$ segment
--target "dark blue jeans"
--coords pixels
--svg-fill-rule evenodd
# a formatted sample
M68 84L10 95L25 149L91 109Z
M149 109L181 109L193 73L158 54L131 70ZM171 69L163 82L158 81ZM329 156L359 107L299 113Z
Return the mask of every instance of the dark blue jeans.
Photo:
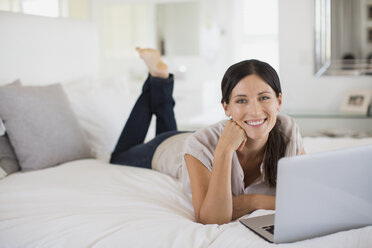
M172 96L174 80L172 73L167 79L152 77L150 73L143 86L141 94L135 104L121 134L114 150L111 155L110 163L147 168L151 169L151 162L155 151L159 144L171 136L178 134L174 112L173 110L175 102ZM156 137L147 143L143 143L145 139L151 120L153 113L156 117Z

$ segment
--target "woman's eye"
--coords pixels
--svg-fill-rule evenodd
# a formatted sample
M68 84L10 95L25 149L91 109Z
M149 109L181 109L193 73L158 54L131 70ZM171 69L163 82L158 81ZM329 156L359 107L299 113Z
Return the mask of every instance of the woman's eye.
M238 103L246 103L247 101L243 99L239 99L235 102Z
M259 98L261 99L259 100L264 100L262 101L267 100L271 98L267 96L263 96Z

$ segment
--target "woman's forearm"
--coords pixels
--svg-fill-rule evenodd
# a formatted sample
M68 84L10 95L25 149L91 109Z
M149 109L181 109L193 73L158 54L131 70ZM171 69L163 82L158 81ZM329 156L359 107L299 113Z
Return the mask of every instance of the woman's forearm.
M231 166L232 156L233 152L224 150L217 151L217 147L213 163L213 167L208 189L206 196L201 206L199 213L199 221L205 224L211 223L216 224L222 224L230 222L232 218L233 208L232 198L231 183Z
M232 218L233 220L259 209L275 210L275 196L271 196L259 194L248 194L246 195L242 195L236 196L232 198L233 204L233 214Z

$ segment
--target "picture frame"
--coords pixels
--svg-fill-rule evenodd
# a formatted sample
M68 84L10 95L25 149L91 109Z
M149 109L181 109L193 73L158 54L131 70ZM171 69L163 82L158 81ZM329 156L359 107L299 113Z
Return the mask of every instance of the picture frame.
M340 107L340 112L344 114L359 115L368 116L369 114L371 104L372 96L372 91L370 90L361 89L361 90L354 89L347 91L347 92L344 97Z
M371 21L372 19L372 4L368 4L367 7L367 20Z

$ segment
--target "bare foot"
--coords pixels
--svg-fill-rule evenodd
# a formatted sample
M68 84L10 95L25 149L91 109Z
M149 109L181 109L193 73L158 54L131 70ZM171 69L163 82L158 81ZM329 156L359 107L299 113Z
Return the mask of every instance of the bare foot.
M143 59L147 66L152 77L168 78L169 77L168 66L163 62L159 52L158 50L148 48L144 49L137 47L136 49L142 59Z

